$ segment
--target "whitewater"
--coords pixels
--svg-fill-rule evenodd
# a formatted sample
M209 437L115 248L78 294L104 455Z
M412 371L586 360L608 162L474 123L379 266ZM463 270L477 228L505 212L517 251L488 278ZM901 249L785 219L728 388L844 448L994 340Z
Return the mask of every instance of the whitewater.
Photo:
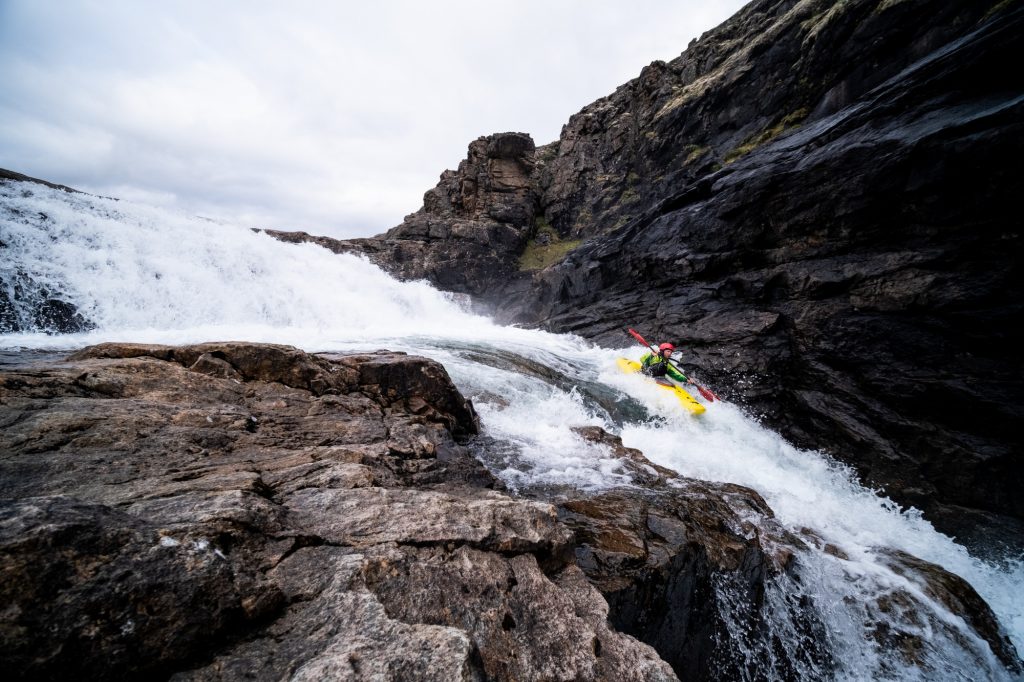
M772 626L785 636L786 594L812 598L843 679L1013 679L957 616L885 565L878 548L898 548L964 577L988 601L1019 652L1024 650L1024 567L1022 560L984 561L932 527L916 510L905 510L856 482L853 472L820 452L797 449L732 404L715 402L700 419L688 415L665 393L640 377L619 374L614 359L641 355L624 334L622 348L602 348L577 337L498 325L468 311L461 301L422 282L399 282L359 256L337 255L313 244L285 244L257 230L122 201L13 182L0 184L0 275L16 314L26 323L33 302L52 295L72 304L96 326L92 331L61 336L30 332L0 334L0 348L10 352L72 349L109 340L173 344L219 340L244 340L290 344L311 352L390 349L425 355L441 362L464 394L475 401L488 445L478 455L513 491L554 484L591 492L634 483L609 448L584 441L570 427L595 424L621 436L626 446L638 448L651 460L692 478L741 484L759 491L784 526L797 533L806 528L843 552L846 560L812 547L801 558L801 584L775 584L766 598L780 617ZM923 667L903 666L878 650L864 624L881 616L869 606L880 594L907 589L926 601L932 612L915 625L928 644ZM929 627L932 622L943 622L962 635L952 638ZM768 665L776 653L751 650L748 656ZM672 339L683 347L681 362L686 368L685 339ZM801 671L809 679L822 673L811 668Z

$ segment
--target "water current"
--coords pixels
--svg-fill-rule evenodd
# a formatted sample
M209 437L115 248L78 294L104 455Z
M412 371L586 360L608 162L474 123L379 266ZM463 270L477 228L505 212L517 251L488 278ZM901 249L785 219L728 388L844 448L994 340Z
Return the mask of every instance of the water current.
M731 403L714 403L698 419L683 410L671 395L638 376L622 374L615 365L617 356L638 357L642 351L624 335L622 348L602 348L577 337L498 325L466 310L458 300L422 282L399 282L360 257L334 254L314 244L286 244L251 229L116 200L73 194L25 183L0 183L0 282L22 326L31 327L32 307L48 296L71 303L96 327L90 332L61 335L30 332L0 334L0 363L107 341L178 343L218 340L247 340L290 344L312 352L392 348L440 360L463 393L472 398L480 414L487 446L478 449L479 457L514 491L553 484L588 492L635 484L608 448L584 441L571 426L600 425L656 462L689 477L742 484L760 492L783 525L797 533L806 527L840 551L842 557L810 547L801 558L801 581L775 580L766 597L778 638L796 638L788 612L795 596L808 598L825 626L824 640L839 668L828 674L843 679L1012 679L960 617L885 562L887 547L904 551L964 577L990 604L1018 650L1024 652L1024 562L982 560L936 530L915 510L905 510L858 483L850 470L819 452L797 449ZM882 650L868 624L889 617L927 642L915 666ZM924 614L878 613L879 596L909 590L927 605ZM750 641L745 652L771 678L773 657L787 655ZM807 661L800 675L809 679L827 674Z

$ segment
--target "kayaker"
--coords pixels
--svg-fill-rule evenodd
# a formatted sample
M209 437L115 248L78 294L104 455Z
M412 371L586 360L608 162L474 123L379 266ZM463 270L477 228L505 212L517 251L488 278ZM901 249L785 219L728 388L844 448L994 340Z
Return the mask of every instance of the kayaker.
M644 355L641 359L642 366L641 371L645 374L652 377L663 377L667 375L673 379L680 382L693 384L693 380L688 378L669 363L671 356L675 349L672 343L662 343L659 347L658 353L651 352Z

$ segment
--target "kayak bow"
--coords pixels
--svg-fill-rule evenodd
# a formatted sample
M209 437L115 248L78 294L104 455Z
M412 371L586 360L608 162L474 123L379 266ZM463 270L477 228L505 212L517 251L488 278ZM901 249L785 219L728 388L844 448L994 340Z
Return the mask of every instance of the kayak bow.
M652 353L657 354L659 349L647 342L635 329L628 328L627 332L642 345L648 348ZM711 402L720 399L711 390L691 380L690 383L696 387L701 395L707 400ZM677 371L680 371L678 366L675 365L670 359L666 359L666 362Z
M676 384L666 378L658 379L652 378L660 387L673 393L677 398L682 406L694 415L703 414L706 410L705 406L699 402L687 391L683 387ZM639 372L642 367L640 363L624 358L618 358L617 363L620 369L626 373L634 373Z

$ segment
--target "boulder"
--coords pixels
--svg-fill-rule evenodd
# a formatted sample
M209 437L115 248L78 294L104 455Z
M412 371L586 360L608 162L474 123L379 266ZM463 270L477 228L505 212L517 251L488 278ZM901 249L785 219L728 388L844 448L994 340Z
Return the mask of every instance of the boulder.
M231 342L175 346L106 343L79 351L61 362L13 367L0 376L0 561L5 609L0 617L0 650L14 677L44 679L172 676L176 679L389 678L434 679L676 679L671 667L650 647L608 626L607 605L573 564L572 536L549 503L510 497L462 443L479 429L473 405L461 396L442 367L431 360L390 352L314 355L286 346Z

